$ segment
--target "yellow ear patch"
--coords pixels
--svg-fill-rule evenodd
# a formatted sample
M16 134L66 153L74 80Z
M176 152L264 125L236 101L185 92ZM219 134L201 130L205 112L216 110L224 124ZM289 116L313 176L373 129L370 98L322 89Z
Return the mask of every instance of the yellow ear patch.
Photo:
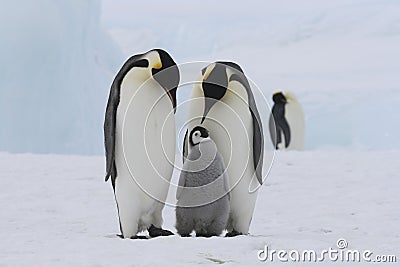
M161 62L157 62L153 67L155 69L161 69L162 67L162 63Z
M207 68L205 74L204 72L203 80L206 80L207 79L214 68L215 66L215 64L211 64L213 65L209 65Z
M285 97L289 100L293 102L297 102L297 99L295 95L291 92L286 92L285 95Z
M275 91L274 90L273 95L280 93L284 94L283 93L282 91Z

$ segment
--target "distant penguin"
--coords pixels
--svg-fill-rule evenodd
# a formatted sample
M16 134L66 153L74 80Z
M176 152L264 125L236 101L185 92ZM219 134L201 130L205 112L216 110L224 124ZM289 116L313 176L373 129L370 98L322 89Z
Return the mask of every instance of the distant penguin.
M269 129L272 143L273 143L276 149L297 150L304 150L304 114L302 108L293 93L288 93L278 92L273 95L274 104L271 113L269 123Z
M279 146L282 142L282 135L284 136L285 144L286 149L290 145L291 134L290 127L286 119L285 114L285 105L287 104L287 100L285 96L284 96L282 92L278 92L273 95L274 104L272 109L269 123L271 139L276 149L279 149Z
M210 137L215 143L224 160L227 169L231 191L230 212L227 227L229 237L248 233L253 214L259 186L263 182L262 171L264 147L262 124L251 87L240 66L232 62L217 62L209 65L202 70L199 76L199 82L194 85L190 102L188 124L188 134L196 125L202 125L210 131ZM191 151L192 147L186 135L183 152L183 159Z
M146 53L133 56L126 61L112 83L105 116L104 130L106 157L106 181L111 177L119 218L121 237L126 238L140 238L136 234L147 229L150 237L169 235L173 233L162 229L162 212L167 195L174 166L175 150L175 126L174 111L176 107L176 92L180 77L178 67L169 54L162 49L155 49Z
M176 217L176 228L178 233L182 236L189 236L194 229L196 236L208 237L221 235L226 226L229 215L229 195L228 176L226 172L224 162L216 147L215 143L209 138L209 134L207 130L200 126L196 126L190 133L188 138L192 148L185 162L180 176L178 189L176 195L177 200Z

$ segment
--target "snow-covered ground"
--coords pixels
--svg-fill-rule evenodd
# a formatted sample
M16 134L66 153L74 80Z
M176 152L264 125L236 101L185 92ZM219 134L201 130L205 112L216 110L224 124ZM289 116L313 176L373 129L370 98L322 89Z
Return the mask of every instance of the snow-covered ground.
M399 262L400 230L400 199L398 191L400 187L399 171L400 151L374 152L337 151L282 152L277 155L267 182L260 190L250 235L233 238L214 237L210 238L181 238L177 236L165 237L148 240L123 240L115 236L118 232L117 215L111 185L103 183L104 158L98 157L15 154L0 153L0 175L3 185L0 189L1 216L0 227L0 266L181 266L204 265L245 266L266 265L271 263L258 261L256 253L266 245L271 249L300 250L313 249L317 251L336 247L336 241L340 238L346 238L350 249L371 250L376 255L396 255ZM166 207L164 214L166 228L174 230L174 208ZM286 264L275 261L275 265ZM330 263L327 259L322 266ZM364 263L367 267L373 263Z

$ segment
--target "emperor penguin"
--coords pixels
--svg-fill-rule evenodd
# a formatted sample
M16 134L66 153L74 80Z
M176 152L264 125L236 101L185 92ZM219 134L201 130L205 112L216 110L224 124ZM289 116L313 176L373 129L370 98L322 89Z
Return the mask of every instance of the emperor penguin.
M217 62L209 65L202 70L192 92L189 109L188 128L183 147L183 160L194 146L189 142L187 133L197 126L202 125L210 131L210 137L216 144L218 150L221 154L227 169L230 189L230 213L226 229L229 231L226 236L230 237L248 233L253 214L259 186L263 181L262 173L264 142L262 123L250 85L240 66L232 62Z
M172 58L165 50L155 49L145 53L132 56L124 64L112 83L105 115L104 128L106 159L106 182L110 177L117 206L121 234L121 238L142 238L136 234L147 229L150 237L172 235L172 232L161 228L163 222L162 212L167 195L174 165L176 139L174 114L176 107L176 92L180 78L178 67Z
M218 236L222 233L226 226L229 214L230 199L228 181L228 177L222 157L217 150L215 143L210 139L208 130L200 126L196 126L190 133L188 138L192 148L184 164L183 169L180 174L179 185L176 195L177 200L176 217L176 230L182 237L189 236L194 229L196 236L208 237Z
M281 91L274 93L272 98L274 103L269 120L269 129L271 140L276 149L297 150L304 150L304 127L304 115L302 107L293 93L287 92L279 92Z

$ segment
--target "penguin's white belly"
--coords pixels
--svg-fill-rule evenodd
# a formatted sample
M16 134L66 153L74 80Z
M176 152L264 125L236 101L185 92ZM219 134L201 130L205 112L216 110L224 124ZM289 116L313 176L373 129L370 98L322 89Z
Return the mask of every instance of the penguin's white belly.
M234 112L223 106L223 104L217 103L206 117L211 118L205 120L204 124L210 131L211 138L215 141L219 150L225 161L229 177L229 185L231 189L231 219L235 230L243 233L247 233L253 212L257 194L249 191L255 189L257 180L254 175L254 170L252 150L253 136L252 119L247 106L238 108L236 105Z
M285 105L285 116L289 125L291 133L291 140L287 150L303 150L304 148L305 133L304 118L304 114L301 105L297 102L290 102ZM283 137L282 140L286 140Z
M173 109L169 98L161 87L155 81L150 80L141 86L127 79L126 85L122 83L121 90L121 100L117 112L115 159L117 170L115 193L118 206L121 225L125 237L133 236L138 232L146 229L151 223L160 224L162 207L168 193L169 183L172 174L175 155L175 125Z
M232 189L231 194L231 219L235 230L247 234L249 226L252 216L257 195L257 192L250 193L250 190L254 190L258 185L254 170L253 157L253 138L252 117L246 102L238 97L232 97L225 99L226 103L218 102L212 107L202 125L209 130L211 139L216 143L218 150L224 159L229 177L229 187ZM189 123L189 131L197 125L200 125L201 117L203 115L204 99L199 98L195 100L191 99L190 119L194 119ZM196 90L192 96L196 98Z

